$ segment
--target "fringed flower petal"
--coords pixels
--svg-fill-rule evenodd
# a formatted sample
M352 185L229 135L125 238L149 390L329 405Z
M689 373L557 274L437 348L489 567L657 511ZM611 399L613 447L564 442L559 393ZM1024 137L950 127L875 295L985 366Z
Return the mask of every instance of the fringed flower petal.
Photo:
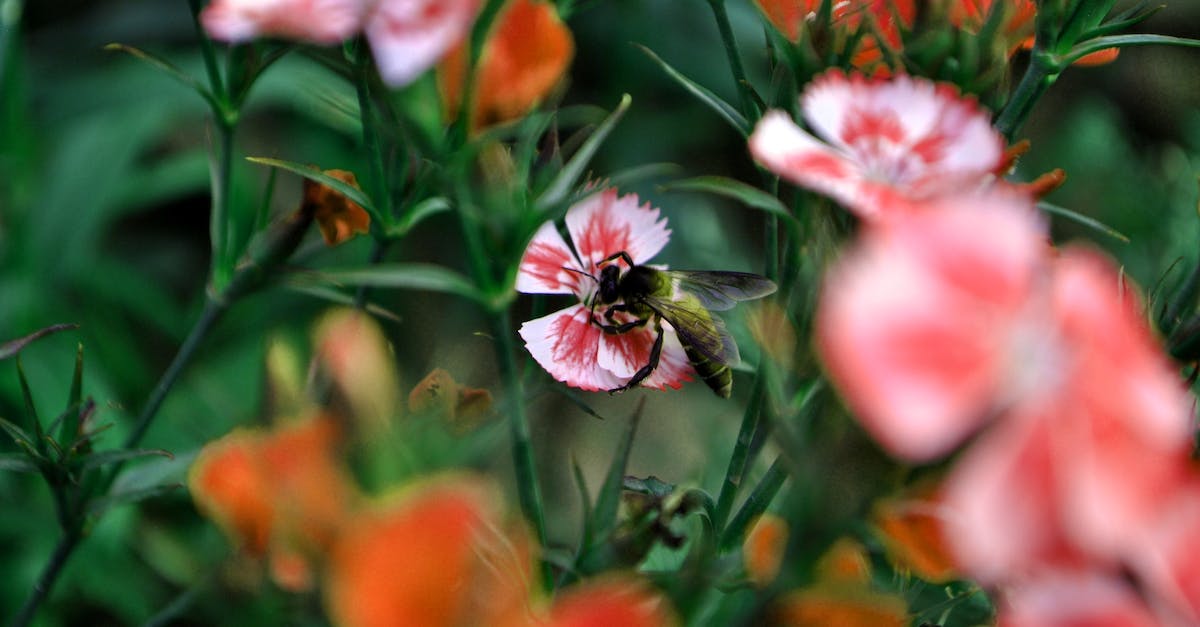
M591 310L581 305L576 305L543 317L523 323L519 332L531 354L539 364L557 380L571 386L591 391L608 390L621 386L624 381L599 365L600 344L605 332L591 322Z
M570 249L552 222L547 222L540 227L527 247L520 263L516 283L516 290L523 293L548 294L556 294L583 293L579 286L581 281L593 282L589 278L567 269L582 270Z
M666 219L660 217L660 211L647 203L639 204L639 198L634 194L618 195L616 189L610 188L590 196L572 207L566 215L566 224L576 249L585 265L591 266L616 253L623 251L629 254L635 264L642 264L658 253L669 240L670 230L666 228Z

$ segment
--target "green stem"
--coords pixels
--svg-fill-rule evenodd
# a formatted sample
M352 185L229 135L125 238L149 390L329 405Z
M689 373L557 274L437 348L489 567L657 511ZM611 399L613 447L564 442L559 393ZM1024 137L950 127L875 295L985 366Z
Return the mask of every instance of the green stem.
M497 358L506 392L513 451L513 457L520 503L523 513L533 526L541 547L548 546L543 505L531 443L529 424L525 411L523 387L516 363L511 316L507 307L494 314L494 331L496 343ZM543 580L547 590L551 589L553 581L547 568L542 568Z
M708 0L714 15L736 86L741 110L746 119L753 122L758 119L760 113L757 108L749 92L750 86L738 50L737 45L725 6L724 0Z
M360 41L357 47L357 70L355 84L360 114L363 143L368 157L367 191L381 215L389 224L378 225L384 232L394 218L392 206L392 200L385 172L383 156L375 118L371 104L369 82L371 75L372 61L370 51L365 41Z
M1028 116L1037 101L1057 79L1059 70L1044 53L1035 48L1025 73L1009 101L996 119L995 127L1010 142Z
M213 285L219 289L227 285L232 273L233 261L229 245L229 200L231 196L231 186L234 138L234 127L218 117L216 121L218 132L219 151L217 164L212 176L212 205L210 221L210 233L212 240Z
M213 95L219 103L228 103L228 93L219 69L215 47L212 40L208 36L199 20L202 4L201 0L187 0L190 7L194 25L197 31L201 51ZM219 118L226 112L214 112Z
M756 379L743 418L719 495L713 525L718 535L722 533L735 499L749 461L751 444L758 426L761 413L765 388L764 378L760 369L759 375Z
M31 592L11 623L11 627L24 627L30 623L35 615L40 605L53 587L57 578L82 537L81 529L72 526L60 539L49 560L35 583Z
M132 430L123 444L123 448L129 449L137 446L145 434L170 390L177 381L186 366L190 363L201 343L226 309L228 304L221 299L208 298L199 318L148 398ZM110 476L115 477L121 466L117 464Z

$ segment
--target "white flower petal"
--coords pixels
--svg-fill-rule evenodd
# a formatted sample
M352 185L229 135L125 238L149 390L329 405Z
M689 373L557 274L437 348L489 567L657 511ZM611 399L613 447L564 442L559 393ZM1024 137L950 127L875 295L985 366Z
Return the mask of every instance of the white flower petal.
M519 332L534 359L557 380L571 386L591 391L608 390L621 386L625 381L599 366L598 353L603 331L590 322L590 310L580 305L576 305L534 320L524 323Z
M595 283L590 279L565 268L579 269L579 264L552 222L546 222L536 233L528 245L520 263L516 283L517 291L525 293L548 294L587 293L581 282Z
M670 231L666 227L666 218L660 218L660 212L646 203L639 205L636 194L617 195L617 190L610 188L590 196L571 207L564 218L576 249L585 264L594 264L618 252L624 251L629 254L635 264L643 264L659 252L669 240Z
M394 87L402 86L411 82L432 66L448 51L466 36L475 16L479 0L379 0L367 20L365 31L381 75L385 82Z

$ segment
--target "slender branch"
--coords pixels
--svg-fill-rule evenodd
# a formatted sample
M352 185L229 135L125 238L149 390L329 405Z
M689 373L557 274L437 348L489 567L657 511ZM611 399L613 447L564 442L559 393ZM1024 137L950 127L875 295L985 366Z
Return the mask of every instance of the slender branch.
M30 623L35 615L40 605L53 587L60 573L82 537L81 530L77 528L72 528L61 537L50 558L34 585L29 596L11 623L11 627L24 627Z
M543 505L532 448L528 420L525 412L523 387L516 363L511 316L508 308L504 308L493 316L497 356L506 393L514 462L519 498L523 513L533 526L541 547L548 546ZM542 573L545 585L550 590L553 582L548 568L543 568Z
M752 122L758 119L760 113L749 93L750 87L738 50L737 45L725 6L724 0L708 0L712 9L735 82L741 110L746 119Z
M1025 73L1009 101L997 118L995 125L998 131L1002 133L1010 142L1030 113L1034 105L1055 81L1059 72L1039 50L1035 49Z

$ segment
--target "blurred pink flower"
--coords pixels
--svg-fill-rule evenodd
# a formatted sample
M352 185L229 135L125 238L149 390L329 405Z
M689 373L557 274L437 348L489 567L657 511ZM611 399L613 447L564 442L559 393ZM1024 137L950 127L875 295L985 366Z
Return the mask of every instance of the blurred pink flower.
M1033 357L1042 349L1036 320L1030 320L1031 294L1046 251L1044 226L1025 197L994 190L987 193L946 198L927 204L931 209L862 233L861 242L832 269L825 282L816 322L816 346L830 377L865 428L892 454L911 461L926 461L945 454L980 426L1006 397L1020 394L1034 380L1054 374L1040 368L1047 360Z
M801 95L801 108L807 123L825 142L802 129L783 110L766 113L749 139L750 152L761 165L794 183L833 198L861 218L875 220L911 209L909 202L982 185L1003 165L1005 140L991 126L989 115L971 98L961 96L953 85L902 75L883 80L831 70L813 80Z
M1099 574L1087 571L1049 573L1006 591L998 609L998 627L1158 627L1162 625L1146 604L1128 584L1115 576Z
M666 245L670 232L658 211L647 203L639 206L637 196L632 194L618 197L616 189L608 189L591 195L568 209L565 220L574 248L569 247L551 221L543 224L527 247L519 267L516 289L523 293L572 294L579 300L578 304L523 324L519 332L534 359L557 380L585 390L609 390L622 386L647 362L657 334L650 324L619 335L607 334L592 321L592 304L598 293L598 278L601 266L620 261L605 261L614 254L623 251L628 253L634 264L643 265ZM691 379L692 367L672 328L664 321L664 339L659 366L640 385L660 389L668 386L674 388ZM618 314L617 322L625 322L633 319ZM597 307L596 315L601 316L603 307Z
M338 43L360 32L366 34L382 77L390 86L403 86L414 80L433 65L466 35L476 15L478 0L215 0L202 11L200 18L205 30L215 39L233 42L244 42L260 37L276 37L326 44Z
M1131 557L1133 571L1138 575L1143 586L1169 605L1162 610L1187 618L1180 623L1195 624L1200 623L1200 536L1197 532L1200 527L1200 478L1194 477L1185 486L1175 492L1163 516L1149 529L1144 542Z
M1117 270L1099 254L1085 249L1068 249L1056 260L1048 289L1050 296L1046 326L1054 330L1059 376L1042 384L964 456L946 480L946 505L957 517L948 536L966 571L986 583L1024 576L1046 564L1119 564L1142 554L1144 531L1163 517L1175 494L1186 484L1191 446L1190 403L1181 383L1140 318L1133 293L1121 289Z

